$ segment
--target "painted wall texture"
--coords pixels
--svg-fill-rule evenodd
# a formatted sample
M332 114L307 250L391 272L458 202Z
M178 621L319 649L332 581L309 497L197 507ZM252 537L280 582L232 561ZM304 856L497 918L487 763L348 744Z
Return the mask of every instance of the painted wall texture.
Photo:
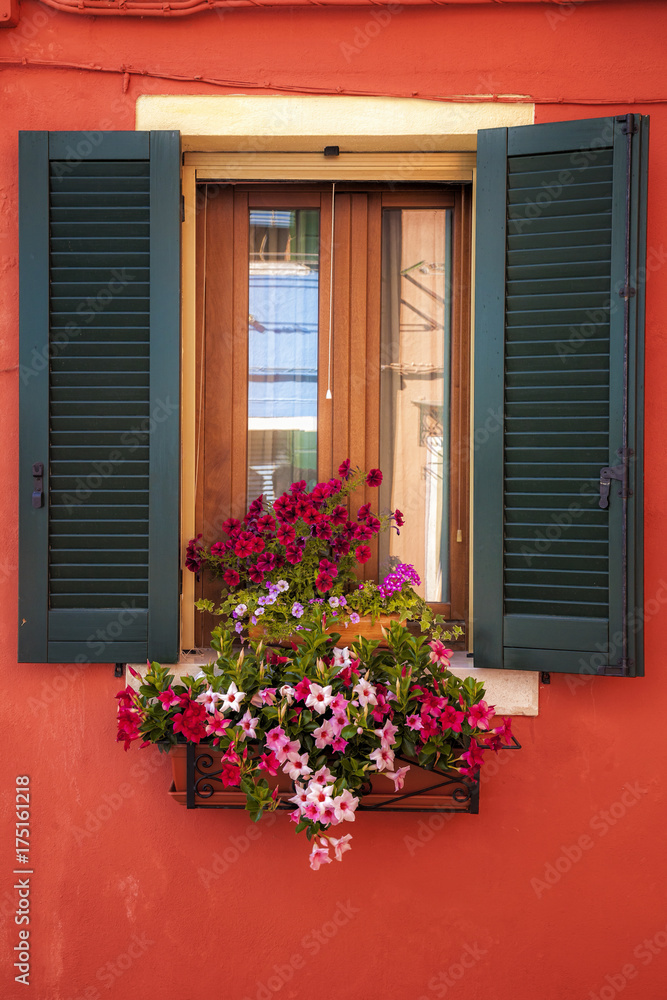
M667 621L667 465L664 460L667 353L667 96L664 78L667 8L660 1L380 8L232 9L173 20L98 18L59 13L30 0L21 4L18 27L0 29L0 366L0 652L5 750L0 768L3 833L0 844L0 993L9 1000L24 996L48 1000L163 998L245 1000L324 998L515 1000L663 1000L667 978L667 924L664 779L667 768L661 718L667 687L662 631ZM115 694L121 685L110 666L16 665L18 322L17 132L21 129L134 129L136 99L143 94L265 93L411 95L440 101L458 95L521 95L535 103L538 122L629 112L651 114L646 347L646 676L643 680L555 676L541 689L540 717L515 721L523 752L501 754L486 767L479 816L361 816L345 861L312 873L306 847L282 814L253 827L244 813L190 812L168 800L169 762L153 748L125 753L115 741ZM20 892L13 846L16 775L31 776L30 987L15 982Z

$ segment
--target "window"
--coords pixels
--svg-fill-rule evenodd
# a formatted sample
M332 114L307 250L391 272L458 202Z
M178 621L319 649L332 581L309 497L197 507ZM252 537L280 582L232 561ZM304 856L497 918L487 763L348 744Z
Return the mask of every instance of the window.
M382 509L401 509L407 518L401 536L386 532L365 569L366 578L379 578L400 560L414 563L422 579L422 595L448 618L464 622L467 609L468 557L468 472L467 449L469 346L470 189L347 184L333 185L208 185L202 188L198 218L199 268L197 298L201 310L198 383L201 392L197 484L198 531L213 542L227 516L243 516L247 503L260 493L272 500L301 477L311 486L334 475L344 457L365 468L382 467L385 476L379 496L373 490L358 501L372 500ZM215 585L202 583L200 592L215 597ZM208 643L205 626L196 644ZM332 266L332 206L334 259Z
M642 674L641 631L632 613L642 602L642 300L640 280L644 248L647 121L637 115L588 121L481 131L478 143L474 368L472 629L476 665L579 672L591 670L628 675ZM170 415L178 396L178 142L173 133L62 134L28 133L21 138L21 325L20 660L174 660L178 646L178 539L177 535L178 427ZM363 384L343 393L333 367L334 402L343 397L342 424L333 419L325 442L318 405L318 468L327 449L366 465L373 449L352 424L361 391L364 413L373 409ZM423 399L423 435L433 455L445 447L434 413L438 398ZM451 547L452 488L428 499L427 525L449 505ZM223 387L241 376L227 353L217 368ZM376 300L366 292L347 293L350 317ZM291 462L307 462L308 447L276 439L277 449L291 449ZM231 456L231 478L245 491L248 467ZM233 211L220 252L250 224L248 215L238 230ZM348 271L371 256L351 241ZM307 216L293 230L308 254ZM287 251L286 233L272 233L274 253ZM323 389L322 342L318 343L318 395ZM40 506L39 462L44 464L45 503ZM361 344L348 335L350 365ZM320 312L326 267L319 269ZM249 310L240 314L247 337ZM124 377L139 372L141 387ZM367 337L359 354L367 365ZM271 211L304 208L274 204ZM357 194L350 190L350 220Z

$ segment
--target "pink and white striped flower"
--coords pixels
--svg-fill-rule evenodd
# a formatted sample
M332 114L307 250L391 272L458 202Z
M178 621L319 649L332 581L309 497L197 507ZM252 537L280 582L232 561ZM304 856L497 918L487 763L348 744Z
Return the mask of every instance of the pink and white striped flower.
M255 738L255 730L259 722L258 718L252 716L248 709L240 720L238 724L241 729L240 739Z
M306 753L302 754L295 752L288 753L287 759L283 765L283 771L287 773L291 780L296 781L301 777L306 777L312 773L312 769L308 765L308 756Z
M222 697L219 693L214 691L210 686L208 689L201 694L195 699L198 703L203 704L209 713L214 713L216 709L216 704Z
M239 691L235 683L231 682L227 692L222 696L220 710L223 712L240 710L241 703L245 697L245 692Z
M347 821L355 821L355 811L359 803L359 799L352 794L349 789L345 789L341 794L334 799L334 807L338 822Z
M372 705L377 705L376 690L374 686L365 678L363 678L353 687L353 692L357 694L358 700L361 707L365 707L369 704Z

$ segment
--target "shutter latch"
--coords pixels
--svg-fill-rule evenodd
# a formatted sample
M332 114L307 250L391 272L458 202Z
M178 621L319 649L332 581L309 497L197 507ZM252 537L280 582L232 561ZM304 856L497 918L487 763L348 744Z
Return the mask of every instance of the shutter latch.
M609 499L611 480L618 480L622 485L619 496L626 498L632 495L632 491L627 488L628 474L628 460L613 467L605 467L600 470L599 488L600 492L599 507L605 509L609 507ZM627 449L626 454L630 457L633 453L632 449ZM624 450L620 448L618 454L623 458Z
M32 469L33 481L32 504L33 508L41 508L44 502L43 489L43 479L44 467L43 463L39 462L33 464Z

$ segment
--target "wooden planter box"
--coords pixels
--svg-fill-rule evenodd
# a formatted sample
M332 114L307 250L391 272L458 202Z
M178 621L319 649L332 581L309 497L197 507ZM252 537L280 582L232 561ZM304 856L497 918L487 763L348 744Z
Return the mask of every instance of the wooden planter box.
M326 634L336 632L341 635L340 644L342 648L348 646L361 637L371 640L378 640L381 646L387 646L382 630L383 628L388 629L393 621L401 621L397 615L378 615L373 622L371 616L362 616L356 625L351 624L346 627L342 624L332 624L325 629ZM258 640L265 637L265 632L261 625L257 625L248 629L248 635L253 640ZM303 640L297 631L291 639L279 640L266 640L273 645L291 645L292 638L297 643ZM401 624L405 624L404 620Z
M462 776L456 770L431 770L420 767L408 759L401 759L401 764L410 763L410 771L406 774L404 789L394 792L392 781L378 772L369 777L369 791L364 795L357 810L453 812L477 813L479 806L479 781ZM220 771L221 751L208 745L183 744L171 748L173 782L168 794L177 802L190 808L215 808L244 809L246 804L246 795L237 788L223 788L215 773ZM278 787L279 809L292 810L295 806L287 800L295 794L292 781L281 771L275 777L267 776L267 781L272 788ZM191 772L189 781L188 764Z

